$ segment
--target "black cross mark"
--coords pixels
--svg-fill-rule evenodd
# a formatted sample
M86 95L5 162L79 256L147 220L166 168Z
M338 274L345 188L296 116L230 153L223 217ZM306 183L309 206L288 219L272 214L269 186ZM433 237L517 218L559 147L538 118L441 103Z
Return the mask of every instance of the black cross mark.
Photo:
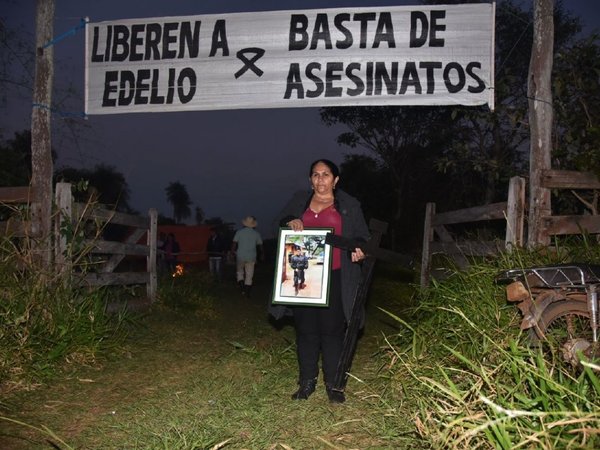
M255 65L254 63L260 59L264 54L266 50L259 48L253 47L240 50L236 53L237 58L241 60L244 64L244 66L234 74L236 79L243 75L248 69L252 70L258 77L262 76L264 72ZM249 58L245 55L251 54L255 55Z

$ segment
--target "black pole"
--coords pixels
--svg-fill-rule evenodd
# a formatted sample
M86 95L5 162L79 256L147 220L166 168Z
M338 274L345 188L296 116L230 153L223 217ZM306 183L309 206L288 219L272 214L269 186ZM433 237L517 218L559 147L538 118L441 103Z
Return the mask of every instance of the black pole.
M333 384L333 389L343 391L346 385L349 370L351 366L361 325L362 311L366 301L376 259L374 256L367 256L362 264L361 275L354 301L351 315L345 335L343 347ZM387 223L371 219L369 226L371 233L371 238L368 243L370 247L375 248L379 246L382 236L387 230Z

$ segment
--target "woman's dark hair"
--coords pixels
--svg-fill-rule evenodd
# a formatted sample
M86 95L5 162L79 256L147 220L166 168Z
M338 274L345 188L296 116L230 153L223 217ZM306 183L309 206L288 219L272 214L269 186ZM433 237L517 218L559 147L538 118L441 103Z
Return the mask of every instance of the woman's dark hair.
M311 178L313 173L314 167L319 163L323 163L328 167L332 174L334 178L339 176L340 171L337 165L331 161L327 159L319 159L310 164L309 178ZM339 203L336 190L334 189L333 193L334 197L334 204L335 208L339 210ZM309 208L311 199L314 194L314 192L309 198L306 204L305 210Z
M337 165L331 161L327 159L319 159L315 161L310 165L309 176L309 178L312 177L313 172L314 168L318 163L322 163L326 165L330 170L334 178L339 176L340 171Z

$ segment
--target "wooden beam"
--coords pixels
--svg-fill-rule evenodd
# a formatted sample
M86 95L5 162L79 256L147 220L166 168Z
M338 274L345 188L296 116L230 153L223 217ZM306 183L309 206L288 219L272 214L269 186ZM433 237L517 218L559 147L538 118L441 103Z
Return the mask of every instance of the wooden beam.
M146 284L149 280L149 274L146 272L123 272L119 273L95 273L87 274L82 281L82 284L90 286L123 285L138 284Z
M31 185L35 187L35 201L30 208L32 233L39 237L33 244L34 248L33 256L35 260L44 270L40 272L40 276L45 276L55 269L53 262L52 234L53 176L52 142L51 137L51 114L54 73L54 45L46 45L54 38L54 24L55 0L36 0L36 11L35 68L33 90L31 124Z
M101 269L100 272L113 272L120 262L127 256L123 253L119 253L111 256ZM135 244L147 233L147 229L136 228L131 235L127 237L123 244Z
M148 218L124 213L99 207L95 205L91 205L80 203L76 203L73 205L74 213L74 218L76 219L82 216L89 220L99 220L105 222L109 222L113 224L125 225L140 228L148 229Z
M527 90L530 134L529 177L528 237L527 244L529 248L546 247L550 244L549 238L542 229L541 218L551 214L551 191L542 185L542 172L551 168L551 160L553 113L553 105L551 85L552 66L554 57L553 53L554 33L554 0L533 0L533 42L531 50Z
M157 227L158 211L154 208L149 209L149 231L147 235L147 242L149 250L149 255L147 259L147 271L149 275L149 281L146 287L147 289L147 295L151 302L155 301L157 297Z
M353 251L357 248L360 248L366 256L372 257L408 268L413 268L413 258L409 255L401 254L376 246L370 240L369 242L359 241L330 233L326 233L325 242L326 244L349 251ZM371 227L370 231L374 231Z
M59 213L55 217L54 225L55 241L55 264L58 271L64 274L72 272L72 263L71 259L74 255L68 255L68 240L65 234L62 233L63 227L72 223L72 206L73 202L71 184L60 182L55 184L55 203Z
M542 174L542 187L550 189L600 189L600 181L595 174L588 172L569 171L561 170L544 170Z
M436 213L432 222L433 226L442 225L489 220L504 219L507 206L507 202L500 202L497 203L469 208L443 213Z
M524 230L525 216L526 194L526 182L524 178L520 177L512 177L509 183L509 187L507 205L507 220L505 236L505 246L508 251L512 251L516 247L522 247L524 243Z
M465 241L463 242L433 242L431 245L431 249L432 253L442 252L450 256L462 255L473 256L486 256L498 254L499 250L504 247L504 243L500 241Z
M428 287L430 281L431 265L431 250L430 246L434 239L434 231L432 225L433 218L435 215L436 203L430 202L426 204L426 209L424 223L423 239L422 254L420 280L420 287L424 288Z
M114 241L92 240L87 240L83 242L86 247L90 248L92 253L101 253L125 255L149 256L149 249L147 245L139 244L128 244Z
M0 204L19 203L29 203L35 199L35 192L33 188L26 186L22 187L0 187Z
M595 234L600 233L600 216L595 216L571 215L569 216L551 216L543 217L542 220L544 231L549 235L561 235L580 234L583 232L587 232L591 234Z
M454 240L450 232L442 225L439 225L434 227L434 231L435 233L439 238L442 242L454 242Z
M19 237L26 237L30 228L30 222L27 222L15 220L9 220L7 221L0 222L0 236Z

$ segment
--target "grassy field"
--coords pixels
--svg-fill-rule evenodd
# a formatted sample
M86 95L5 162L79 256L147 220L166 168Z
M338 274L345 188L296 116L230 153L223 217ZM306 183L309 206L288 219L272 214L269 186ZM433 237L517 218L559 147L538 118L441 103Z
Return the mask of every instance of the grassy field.
M226 282L212 283L206 272L190 271L180 278L162 280L160 300L142 317L119 316L119 334L90 312L79 314L77 325L64 322L74 314L63 314L58 325L39 328L40 320L28 320L39 330L34 345L22 345L27 352L37 351L35 359L12 357L13 362L46 361L39 349L63 350L62 368L40 384L13 384L13 390L4 389L0 407L0 449L322 449L486 449L600 449L600 366L597 361L584 361L574 369L546 345L531 348L518 326L522 318L516 306L506 302L504 288L494 281L500 269L573 261L600 262L598 246L579 245L549 253L515 253L475 264L467 271L448 271L446 279L417 294L412 282L414 274L378 264L369 297L367 323L358 345L346 393L346 404L329 404L321 379L315 394L307 401L292 401L297 375L293 328L288 324L272 324L265 313L271 294L273 267L259 265L251 300L240 295L230 267ZM21 314L5 307L1 316L11 318L12 340L3 339L18 348L24 335ZM90 336L82 359L80 340L70 336ZM56 342L45 342L39 329L54 333ZM40 309L48 318L61 305L74 303L68 298L52 310ZM19 379L4 363L5 380ZM30 290L35 301L15 303L40 306L36 290ZM112 339L128 332L128 340ZM101 342L106 333L113 345ZM97 334L96 323L104 327Z
M0 440L2 449L78 448L93 449L131 448L146 449L206 449L210 448L253 449L281 448L304 449L328 448L349 449L393 449L415 447L414 411L406 404L406 411L397 411L382 399L381 360L375 356L384 343L384 334L394 334L398 325L376 306L391 306L383 294L372 296L368 322L356 355L344 405L329 405L321 379L316 393L307 401L291 401L290 396L295 389L297 374L293 329L289 324L274 326L265 314L271 291L272 267L258 267L255 288L250 299L241 296L230 275L228 282L207 286L205 274L190 273L185 283L175 279L164 301L138 320L139 326L129 339L124 350L87 366L67 365L61 376L47 384L6 396L1 402ZM405 282L403 298L409 303L411 288ZM202 301L194 303L194 297L200 290ZM394 292L394 302L400 297Z

